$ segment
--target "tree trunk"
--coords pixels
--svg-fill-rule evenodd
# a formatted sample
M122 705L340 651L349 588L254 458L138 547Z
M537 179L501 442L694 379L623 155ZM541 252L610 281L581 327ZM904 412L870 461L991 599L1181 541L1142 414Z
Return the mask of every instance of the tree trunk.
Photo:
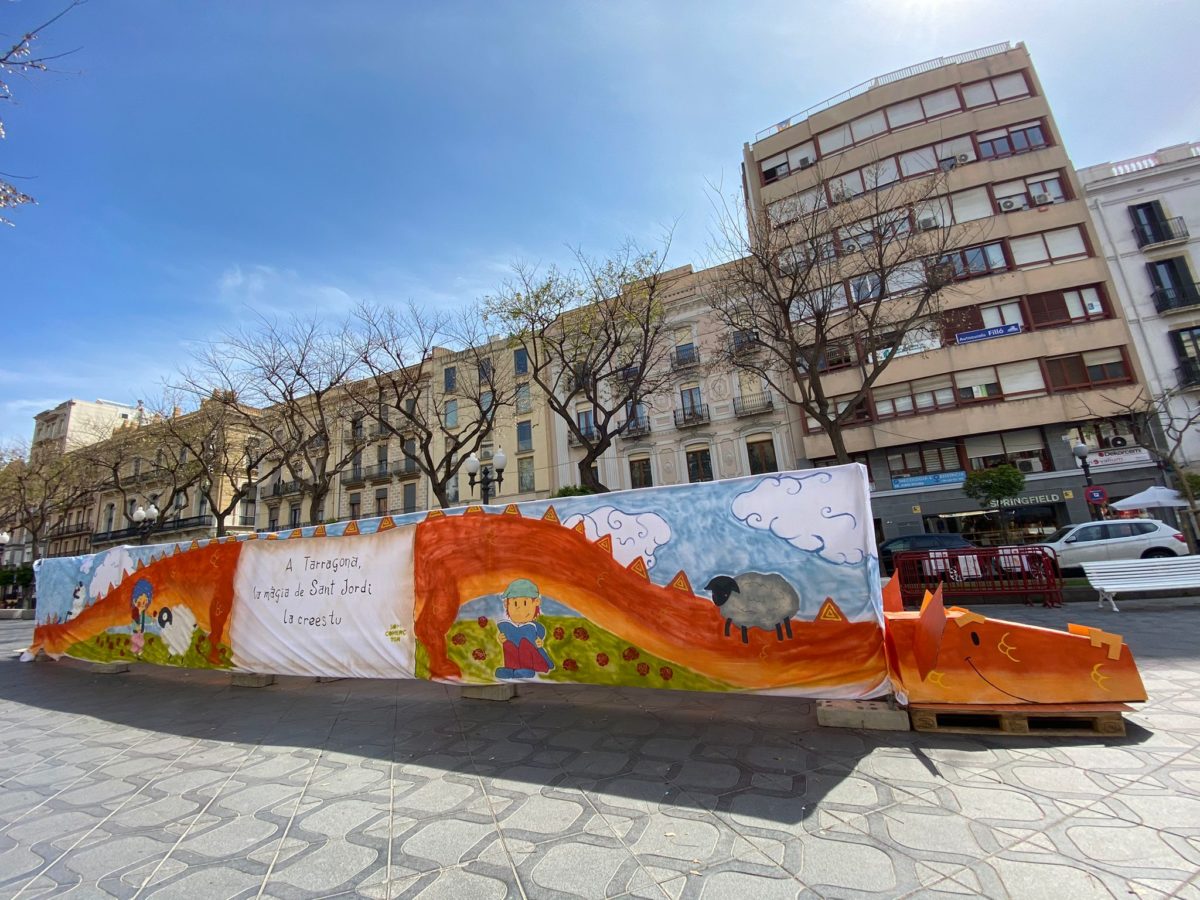
M309 507L309 523L314 525L322 523L317 521L318 514L329 492L329 483L321 485L314 484L311 488Z
M439 508L444 509L449 508L450 504L446 487L446 482L437 482L430 479L430 490L433 494L438 504Z
M608 441L602 446L598 445L590 448L578 464L580 485L589 489L594 493L607 493L611 490L599 480L598 473L593 471L592 467L612 442Z
M214 517L216 521L216 537L220 538L226 535L226 519L229 513L223 512L215 512Z
M852 461L846 448L842 428L842 424L837 421L833 421L830 426L825 428L826 432L830 438L833 452L836 459L839 464L847 464Z

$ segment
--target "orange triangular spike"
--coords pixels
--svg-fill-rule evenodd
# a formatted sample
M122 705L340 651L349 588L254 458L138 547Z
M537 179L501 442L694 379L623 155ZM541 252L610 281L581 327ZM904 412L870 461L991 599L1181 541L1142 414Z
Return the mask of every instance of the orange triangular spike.
M644 578L649 580L649 573L644 558L639 555L627 566L627 570Z
M123 569L121 578L123 580L129 577L129 572Z
M476 504L474 505L469 505L464 511L464 515L484 515L485 511L481 505Z
M326 536L326 527L324 524L320 524L315 527L313 534L314 537L322 537Z
M391 516L384 516L380 521L377 531L381 531L388 530L396 527L394 520Z
M595 542L595 546L606 551L611 554L612 552L612 539L611 535L605 535Z
M557 523L561 522L554 507L550 505L542 518L545 521Z
M278 540L279 538L278 533L270 533L265 536L265 539L270 540Z
M346 526L343 532L344 537L345 536L359 535L361 533L358 524L357 520L351 520Z
M515 515L520 516L521 514L519 509L516 504L508 504L504 510L504 514L509 515Z
M441 517L445 517L445 512L440 508L436 508L428 511L427 518Z
M670 582L670 587L690 593L694 593L686 575L681 569L677 574Z
M924 680L936 667L947 617L942 595L942 588L940 584L932 596L926 591L918 621L914 641L914 653L920 678Z
M899 612L903 611L903 603L899 571L898 568L884 587L882 593L882 604L884 612Z
M301 528L296 528L290 532L288 536L289 539L294 538L301 538L303 533Z
M815 621L834 622L844 623L847 620L836 603L828 596L821 606Z
M586 537L586 528L584 520L580 519L573 527L572 525L572 530Z
M190 550L196 550L200 548L199 541L193 540L191 544L188 548Z

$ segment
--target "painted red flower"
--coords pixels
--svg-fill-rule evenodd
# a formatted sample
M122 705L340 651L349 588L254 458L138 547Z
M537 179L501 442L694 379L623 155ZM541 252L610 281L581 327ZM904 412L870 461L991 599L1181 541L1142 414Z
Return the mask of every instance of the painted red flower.
M553 636L555 639L560 641L564 639L565 635L565 630L561 627L555 627L553 631Z
M585 641L589 640L589 633L586 628L580 627L576 627L573 631L573 636L577 639Z
M659 674L663 680L668 681L673 677L673 672L671 668L666 666L660 667Z
M578 669L578 663L572 658L568 658L563 661L562 665L564 670L570 672L576 672Z
M486 659L487 655L485 651L481 648L475 648L472 652L472 658L478 661L482 661Z
M481 616L477 619L479 627L484 628L488 626L489 620L487 616Z
M627 647L623 652L622 656L625 661L632 661L638 659L640 655L639 651L633 647Z
M457 646L460 646L465 643L466 639L464 635L460 633L456 633L451 639L453 644Z
M605 653L601 652L596 655L596 661L599 666L603 667L607 666L609 662L609 656Z
M637 673L641 676L644 677L648 675L650 671L650 666L644 662L638 664L636 668Z

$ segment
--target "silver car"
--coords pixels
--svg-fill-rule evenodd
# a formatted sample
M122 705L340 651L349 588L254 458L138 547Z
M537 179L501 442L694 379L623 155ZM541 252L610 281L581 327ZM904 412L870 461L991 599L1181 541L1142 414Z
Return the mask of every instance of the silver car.
M1186 538L1176 529L1154 519L1120 519L1067 526L1060 529L1039 545L1047 547L1056 553L1060 568L1076 567L1086 562L1174 557L1188 554Z

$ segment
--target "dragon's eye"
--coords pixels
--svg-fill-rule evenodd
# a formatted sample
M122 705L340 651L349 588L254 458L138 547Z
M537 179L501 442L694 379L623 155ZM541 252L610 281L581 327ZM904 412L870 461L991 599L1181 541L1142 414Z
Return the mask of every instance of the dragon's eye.
M972 631L971 634L971 638L974 645L979 646L981 642L979 637L976 632Z

